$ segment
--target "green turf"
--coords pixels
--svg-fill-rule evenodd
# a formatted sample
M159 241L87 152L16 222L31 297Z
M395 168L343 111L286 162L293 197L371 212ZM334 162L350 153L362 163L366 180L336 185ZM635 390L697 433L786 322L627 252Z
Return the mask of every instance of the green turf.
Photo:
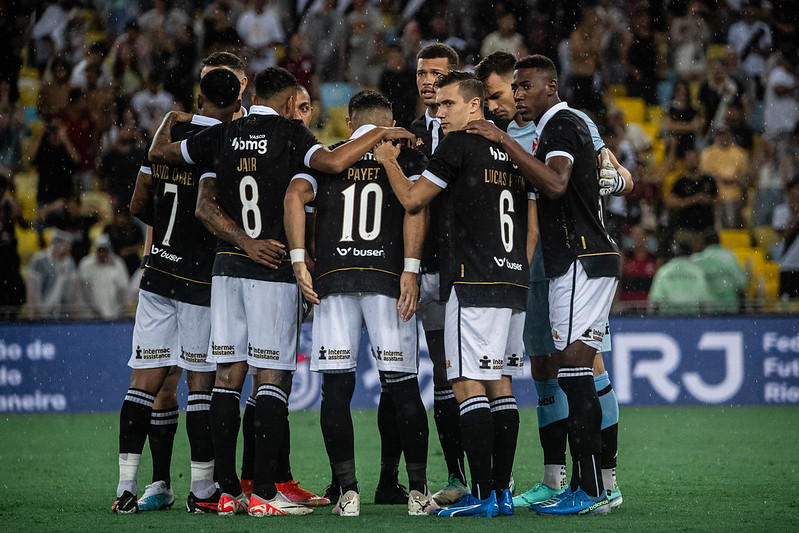
M799 447L799 411L795 408L622 408L618 476L625 503L607 517L541 517L521 508L515 516L492 519L445 519L407 516L404 507L370 505L380 461L375 411L355 412L357 465L363 496L361 517L347 520L330 515L330 507L317 510L312 516L255 519L247 517L188 516L183 510L189 482L188 451L182 416L176 443L172 471L176 502L173 510L118 517L110 512L117 480L118 415L8 416L0 417L0 532L24 531L133 530L212 532L264 529L307 531L443 531L458 527L458 533L499 528L505 531L647 530L670 531L763 531L796 530L799 526ZM294 475L308 489L322 492L329 475L316 412L291 413ZM541 479L542 467L534 409L521 410L522 423L514 472L518 488L524 490ZM446 480L443 462L432 422L429 478L434 491ZM149 480L150 464L147 451L140 472L140 492Z

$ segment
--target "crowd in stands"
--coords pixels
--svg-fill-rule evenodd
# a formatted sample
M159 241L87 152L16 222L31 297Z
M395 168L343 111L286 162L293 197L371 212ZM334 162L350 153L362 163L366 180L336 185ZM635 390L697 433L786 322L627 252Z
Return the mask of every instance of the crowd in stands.
M524 0L148 0L121 2L103 0L0 0L0 31L5 41L0 57L0 318L115 318L128 314L134 305L145 227L129 213L129 202L147 144L164 113L171 109L192 110L201 59L214 51L230 51L245 59L250 75L273 64L285 67L307 88L314 102L316 132L323 141L336 142L336 95L373 87L393 101L398 126L407 126L420 111L415 85L415 55L422 46L438 40L457 48L465 71L494 50L507 50L521 57L531 52L547 55L558 64L561 99L593 116L608 145L636 179L635 190L625 198L607 198L606 220L625 256L616 310L668 309L672 284L656 283L671 270L703 269L702 253L730 250L744 276L704 269L709 300L689 304L687 312L738 312L757 299L787 305L799 296L799 42L797 11L791 0L673 0L597 0L585 3Z

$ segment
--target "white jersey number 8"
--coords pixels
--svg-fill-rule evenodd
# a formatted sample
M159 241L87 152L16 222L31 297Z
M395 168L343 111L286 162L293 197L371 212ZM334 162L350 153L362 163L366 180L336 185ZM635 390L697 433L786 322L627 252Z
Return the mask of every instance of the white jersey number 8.
M257 204L259 199L257 182L252 176L248 175L243 177L240 183L239 189L242 208L241 212L243 228L248 236L252 238L256 238L260 235L262 228L261 214ZM253 224L251 226L249 213L252 213Z

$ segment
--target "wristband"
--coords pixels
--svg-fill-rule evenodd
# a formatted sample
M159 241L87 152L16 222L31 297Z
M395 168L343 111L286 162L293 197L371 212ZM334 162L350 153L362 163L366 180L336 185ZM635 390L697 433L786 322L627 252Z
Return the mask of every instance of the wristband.
M419 259L411 258L404 258L404 272L419 273L420 269L420 263L421 263Z
M292 264L305 261L305 249L293 249L289 251Z

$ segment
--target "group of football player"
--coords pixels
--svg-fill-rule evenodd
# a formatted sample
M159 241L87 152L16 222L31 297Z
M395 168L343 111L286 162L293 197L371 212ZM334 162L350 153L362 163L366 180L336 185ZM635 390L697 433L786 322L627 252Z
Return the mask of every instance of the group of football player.
M601 195L623 195L633 187L629 174L606 149L592 120L559 100L556 66L542 55L517 58L501 51L484 58L472 73L457 71L457 51L435 42L417 54L417 88L426 110L407 130L395 127L390 100L366 90L350 98L347 121L351 137L326 149L307 128L313 111L307 92L286 70L271 67L255 75L251 108L240 107L248 80L242 60L222 51L203 60L196 114L169 112L154 136L138 176L130 210L149 226L129 367L134 369L120 414L118 487L114 513L171 508L170 462L178 418L177 384L185 368L189 393L185 416L191 456L191 482L187 511L258 516L311 514L316 507L334 504L333 514L359 517L361 493L356 473L351 404L362 329L366 328L382 387L377 416L381 443L381 465L374 503L407 505L409 515L506 516L522 505L543 514L604 514L623 502L615 478L619 408L600 354L609 348L608 316L619 273L619 254L602 221ZM302 489L291 473L288 402L297 361L301 323L313 308L311 370L322 373L321 429L331 469L331 482L322 497ZM520 423L511 379L525 373L525 351L539 399L538 420L545 469L542 482L514 498L512 471ZM420 317L434 371L434 418L448 472L447 485L432 494L427 481L428 423L418 384L419 352L416 317ZM137 471L146 440L154 457L152 482L138 498ZM240 396L248 373L253 375L252 394L241 417ZM237 472L236 447L240 429L244 435L241 471ZM398 468L404 454L408 489L398 483ZM567 440L573 461L571 481L566 480Z

